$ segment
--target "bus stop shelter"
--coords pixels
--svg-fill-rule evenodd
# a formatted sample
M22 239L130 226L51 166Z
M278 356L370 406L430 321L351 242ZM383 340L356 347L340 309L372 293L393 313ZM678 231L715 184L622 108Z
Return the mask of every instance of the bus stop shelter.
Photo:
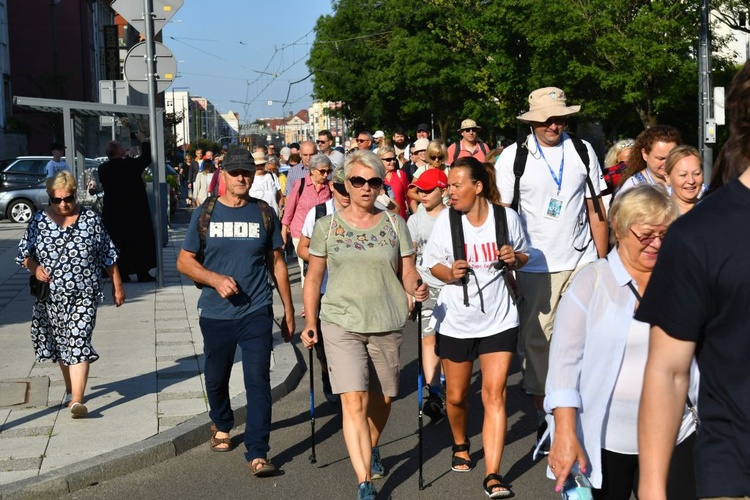
M149 117L149 108L145 106L122 105L16 96L13 100L14 105L22 109L36 112L61 114L64 132L64 142L66 149L66 160L71 168L79 186L84 189L85 159L103 156L106 144L109 140L118 139L125 145L130 138L130 133L138 129L139 124L148 123ZM164 108L156 108L156 122L159 126L155 132L156 144L152 144L152 179L147 188L150 197L153 226L155 233L157 264L157 286L162 287L164 283L163 256L162 246L167 244L168 190L165 173L166 160L163 153L164 135Z

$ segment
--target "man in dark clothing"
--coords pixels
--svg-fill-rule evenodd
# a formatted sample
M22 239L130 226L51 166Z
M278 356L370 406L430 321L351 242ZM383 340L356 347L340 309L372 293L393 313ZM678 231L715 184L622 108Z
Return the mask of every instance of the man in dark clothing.
M150 208L148 204L143 173L152 162L149 142L141 143L141 155L137 157L125 157L125 150L119 141L111 141L106 148L106 153L109 160L101 165L98 170L100 182L104 190L104 198L102 218L106 228L120 252L118 263L123 282L131 281L129 275L136 274L139 282L155 281L154 277L149 274L150 269L156 267L155 240Z

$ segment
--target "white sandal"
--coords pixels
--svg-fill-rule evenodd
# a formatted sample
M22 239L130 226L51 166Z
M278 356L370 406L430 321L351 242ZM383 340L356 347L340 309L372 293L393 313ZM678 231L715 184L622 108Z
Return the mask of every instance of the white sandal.
M71 411L71 415L74 419L86 417L88 410L86 406L79 402L74 402L70 407Z

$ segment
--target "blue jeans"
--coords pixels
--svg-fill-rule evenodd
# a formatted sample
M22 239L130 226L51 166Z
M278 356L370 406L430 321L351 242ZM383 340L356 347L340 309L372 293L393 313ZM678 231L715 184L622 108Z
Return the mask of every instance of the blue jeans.
M239 319L229 320L221 320L201 317L199 321L204 343L206 388L210 410L209 415L216 428L223 432L229 432L234 424L234 416L230 404L229 381L237 345L241 348L245 390L247 400L246 423L244 438L246 449L245 457L248 462L256 458L266 458L268 452L271 420L270 358L273 344L272 335L273 313L270 305Z

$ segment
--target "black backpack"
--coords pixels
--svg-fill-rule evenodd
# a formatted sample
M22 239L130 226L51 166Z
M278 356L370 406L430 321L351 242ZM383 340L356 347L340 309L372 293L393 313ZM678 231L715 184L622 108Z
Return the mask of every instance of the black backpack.
M515 179L513 197L510 207L518 213L520 198L520 180L525 170L528 154L528 150L525 144L527 139L519 139L517 143L517 148L513 168ZM594 207L600 221L604 221L605 217L600 205L600 194L595 195L594 187L589 175L590 169L588 150L582 140L573 134L567 134L572 141L577 152L586 168L586 184L594 199Z
M454 260L466 260L464 237L461 217L462 213L451 207L449 210L449 218ZM496 241L499 249L503 246L508 244L508 230L507 215L504 207L495 204L491 204L494 212ZM502 272L512 300L515 305L516 297L513 280L508 271L507 267L504 263L500 262L500 272ZM468 292L468 281L465 275L461 282L463 288L464 306L469 307Z

